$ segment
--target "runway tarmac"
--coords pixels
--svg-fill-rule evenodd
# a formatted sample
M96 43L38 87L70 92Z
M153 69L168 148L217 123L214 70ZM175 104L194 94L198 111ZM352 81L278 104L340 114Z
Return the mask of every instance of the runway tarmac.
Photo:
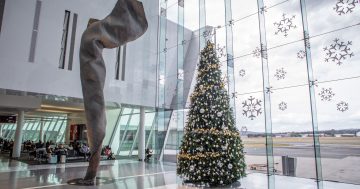
M321 157L326 158L333 158L340 159L345 158L351 156L360 157L360 146L354 145L350 145L328 144L326 145L321 145L320 147ZM314 157L314 149L312 145L298 143L300 144L296 145L283 147L276 147L273 149L274 153L274 156L281 156L304 157ZM247 155L251 155L264 156L266 155L266 149L264 148L246 148L245 146L245 151Z

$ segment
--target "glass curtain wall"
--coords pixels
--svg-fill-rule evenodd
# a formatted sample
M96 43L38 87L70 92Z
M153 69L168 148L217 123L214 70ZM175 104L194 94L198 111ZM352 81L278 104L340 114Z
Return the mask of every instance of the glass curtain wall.
M107 110L107 117L108 121L106 138L104 140L104 144L108 145L111 147L114 154L120 156L128 158L134 156L138 156L138 130L140 122L140 109L136 107L127 106L123 106L118 109ZM155 151L161 151L162 145L164 140L165 132L157 130L155 123L157 119L157 113L153 108L149 108L145 110L145 142L146 148L149 148ZM167 113L165 116L169 116Z
M186 99L184 95L184 80L185 76L184 69L185 53L186 55L185 47L190 43L185 37L184 19L185 11L185 4L184 0L171 0L167 2L166 13L166 21L160 22L161 26L166 28L166 55L169 55L166 60L167 68L164 69L169 73L165 73L167 81L167 88L174 92L170 94L166 94L169 90L166 91L165 96L171 99L170 106L169 106L172 111L167 111L170 119L166 121L165 129L166 128L165 135L161 135L165 141L162 141L163 149L160 155L160 160L176 162L175 158L179 144L179 137L184 125L184 110ZM172 61L171 57L176 57L176 61ZM174 84L174 89L168 86ZM176 66L173 70L171 64ZM164 25L164 22L168 23ZM170 69L174 71L168 71ZM161 87L160 83L159 87Z
M307 62L306 55L302 59L297 57L297 54L291 57L293 51L305 51L302 21L300 5L300 1L275 1L266 1L262 7L264 9L263 14L265 19L259 21L263 23L261 35L266 37L267 46L260 47L261 51L266 51L266 56L268 63L269 83L271 88L269 91L271 97L272 131L272 141L273 155L274 173L283 175L317 179L321 180L321 170L317 169L317 165L321 166L320 162L316 163L316 159L314 142L318 136L314 135L307 137L302 137L301 132L312 132L317 133L316 109L312 112L312 108L310 100L309 89L313 89L313 86L307 85L308 81L308 69L311 69ZM311 187L316 189L318 185L314 182ZM314 117L314 122L311 121ZM316 174L319 173L319 178ZM318 187L321 188L321 183Z
M41 126L43 126L43 135L45 141L52 141L56 143L65 143L65 135L64 135L67 124L67 116L48 116L50 117L36 118L25 118L23 129L23 142L28 140L33 141L39 141L40 135ZM8 123L6 124L2 124L2 138L10 140L14 140L14 137L16 128L16 124Z
M359 184L358 168L360 148L360 119L359 121L360 101L356 99L357 92L355 87L359 81L360 66L355 63L358 59L360 39L356 31L359 30L360 5L357 1L323 0L318 1L304 0L277 0L244 2L235 0L213 1L182 1L185 10L179 9L181 1L167 1L166 18L193 31L190 41L197 39L201 50L202 37L207 36L217 45L224 75L228 80L231 99L235 104L237 127L241 132L245 147L248 172L259 172L269 174L269 188L277 187L274 174L314 179L311 188L327 188L323 185L322 180ZM172 114L168 133L165 138L167 154L176 153L180 143L184 125L176 124L178 112L182 112L186 121L186 106L182 111L178 108ZM211 26L211 32L201 31L204 26ZM181 43L177 43L177 53L181 56ZM186 100L189 94L174 93L179 98L182 94ZM159 30L166 29L160 22ZM181 30L177 30L177 36L182 35ZM169 73L160 73L159 77L165 76ZM189 61L185 52L185 64ZM230 90L233 82L235 91ZM167 65L175 63L167 61ZM162 39L160 34L160 45Z
M168 47L168 41L169 41L167 33L167 29L168 21L167 23L168 11L168 0L159 0L160 11L159 16L159 22L158 30L159 28L158 37L159 41L158 42L158 59L157 76L158 80L157 85L157 97L156 101L157 111L157 116L156 121L155 130L159 131L160 136L164 139L161 143L163 143L165 139L162 135L166 132L167 128L166 113L167 115L166 111L169 99L166 96L166 92L169 86L167 69L167 54L169 50ZM163 146L156 142L154 142L155 148L154 152L161 160L164 150Z
M313 71L315 79L315 90L318 119L318 125L319 133L322 174L323 180L326 180L349 183L360 185L360 175L358 174L360 170L359 156L360 152L360 136L359 138L360 124L359 116L360 108L360 101L358 97L358 87L360 80L360 66L359 62L360 46L360 38L358 34L360 27L360 4L357 0L341 1L340 0L328 1L322 0L318 1L302 1L306 7L309 37L309 42L312 55L313 67ZM327 188L326 183L324 183L324 188ZM319 16L319 10L321 10L321 16Z

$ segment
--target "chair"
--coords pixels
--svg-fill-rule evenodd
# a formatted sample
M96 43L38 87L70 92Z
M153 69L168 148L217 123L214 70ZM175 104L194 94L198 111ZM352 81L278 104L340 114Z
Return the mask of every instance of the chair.
M66 155L60 155L60 163L64 164L65 162L66 164L66 159L67 159Z
M46 163L47 159L47 153L45 148L39 148L41 149L37 149L36 152L36 158L39 163L42 163L40 162L45 161Z
M76 155L75 150L68 150L67 153L68 151L68 156L71 157L75 157Z
M28 151L28 158L29 160L37 158L37 154L36 151Z
M55 155L51 155L48 159L48 163L51 164L56 164L57 162L57 156Z
M74 150L68 150L67 153L67 159L71 160L72 159L76 159L76 151Z

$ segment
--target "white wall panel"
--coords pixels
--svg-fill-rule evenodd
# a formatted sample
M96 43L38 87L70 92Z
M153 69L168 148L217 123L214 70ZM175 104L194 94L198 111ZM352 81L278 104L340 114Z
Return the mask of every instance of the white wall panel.
M36 0L12 0L6 2L0 41L0 88L41 93L72 97L82 98L79 64L79 49L82 32L86 29L89 18L103 19L112 9L117 0L63 0L59 1L49 0L43 0L41 10L34 64L28 61ZM106 101L111 101L129 104L151 106L155 106L156 84L157 44L158 20L158 1L144 1L145 8L149 24L148 31L139 39L127 45L125 81L115 80L116 49L106 49L103 54L107 67L107 73L105 90L105 95ZM78 13L78 21L75 42L73 70L71 71L67 70L69 51L67 47L65 69L58 69L59 62L63 24L65 10L71 11L71 23L73 14ZM168 67L168 73L176 72L176 53L170 53L168 60L168 65L173 65ZM172 40L176 40L177 26L171 22L172 27L168 28L169 35L172 35ZM70 43L71 26L69 27L68 47ZM169 82L175 85L168 90L174 90L176 82ZM172 99L171 96L166 99ZM174 81L177 77L173 77ZM174 94L166 92L170 95Z

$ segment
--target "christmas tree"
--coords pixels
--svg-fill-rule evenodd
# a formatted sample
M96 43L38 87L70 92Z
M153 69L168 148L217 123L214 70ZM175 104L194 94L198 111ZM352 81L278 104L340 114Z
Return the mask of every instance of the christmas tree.
M184 131L184 135L178 157L177 174L181 176L185 182L208 184L212 186L223 185L227 185L235 182L240 178L245 176L245 163L243 150L243 146L238 129L236 128L232 110L229 105L230 98L225 88L225 83L221 76L220 62L216 52L216 48L214 44L208 41L205 48L201 51L201 58L198 67L197 83L194 91L191 96L191 103L187 121Z

